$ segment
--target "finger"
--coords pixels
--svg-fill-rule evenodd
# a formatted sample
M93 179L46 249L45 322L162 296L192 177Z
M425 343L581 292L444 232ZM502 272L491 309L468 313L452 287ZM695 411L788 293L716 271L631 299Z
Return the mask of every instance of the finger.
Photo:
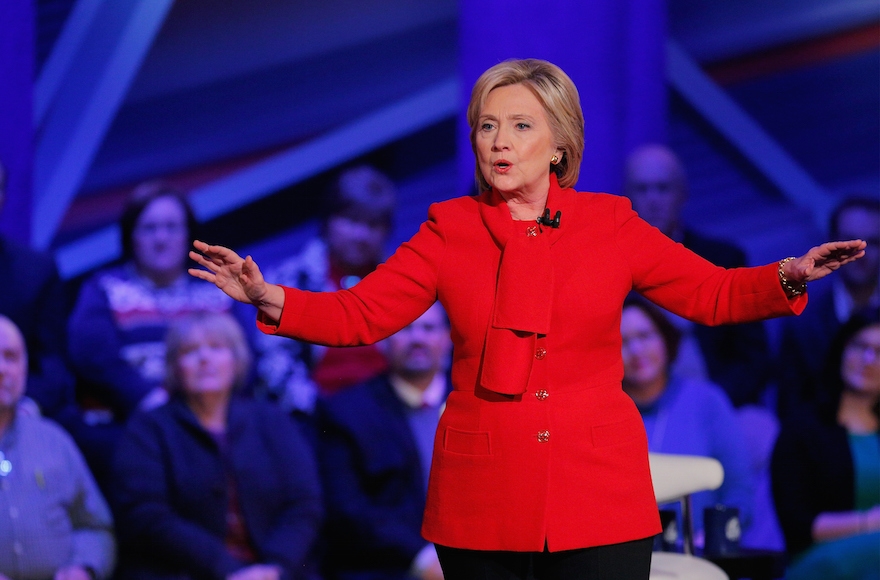
M831 251L858 251L864 249L867 245L865 241L858 239L832 242L826 244Z
M193 244L196 248L206 259L210 260L219 265L235 262L241 260L240 256L232 250L223 246L207 244L196 239Z
M214 283L216 278L214 274L206 270L195 268L190 268L186 271L191 275L195 277L209 282Z
M854 261L864 256L866 251L863 249L853 254L845 256L841 259L841 265L849 263Z
M259 267L249 254L245 259L243 267L243 272L246 271L248 275L251 280L256 280L262 276Z
M194 251L190 251L189 254L190 259L191 259L198 264L207 268L216 269L216 267L213 262L209 260L203 255Z

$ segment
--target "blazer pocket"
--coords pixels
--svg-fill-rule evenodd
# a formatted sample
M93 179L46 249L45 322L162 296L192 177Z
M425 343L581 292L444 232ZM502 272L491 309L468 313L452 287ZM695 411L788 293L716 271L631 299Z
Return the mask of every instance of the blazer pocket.
M491 455L490 437L488 432L474 432L462 431L449 427L445 430L443 444L445 450L454 453L469 455Z
M592 438L594 447L604 447L619 444L626 443L635 439L644 431L644 425L640 417L636 418L628 418L617 422L593 426L591 430Z

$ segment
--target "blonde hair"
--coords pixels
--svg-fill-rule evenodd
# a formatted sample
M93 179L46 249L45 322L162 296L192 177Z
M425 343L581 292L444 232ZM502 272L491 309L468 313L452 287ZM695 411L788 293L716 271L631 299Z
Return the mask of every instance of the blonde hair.
M577 182L584 149L584 120L577 89L571 79L557 66L547 61L536 59L510 59L502 62L486 70L475 83L467 111L467 119L470 129L470 139L473 151L477 154L476 137L481 111L489 93L496 88L518 84L522 84L532 92L541 104L546 114L558 148L563 151L562 159L555 165L548 163L548 170L557 174L559 185L564 188L573 186ZM481 172L478 160L475 173L478 189L482 191L491 188Z
M200 331L213 338L219 338L229 346L235 361L235 375L233 389L241 388L246 381L249 373L252 355L240 324L229 313L201 311L176 320L171 325L166 336L165 388L171 394L179 393L183 387L178 362L182 355L187 342L195 332Z

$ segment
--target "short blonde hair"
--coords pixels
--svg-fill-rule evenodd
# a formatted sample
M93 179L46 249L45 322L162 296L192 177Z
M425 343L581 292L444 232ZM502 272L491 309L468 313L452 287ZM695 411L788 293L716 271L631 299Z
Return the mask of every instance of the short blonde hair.
M481 75L474 85L467 113L472 148L476 156L476 133L482 108L489 94L493 89L509 85L522 84L534 94L543 107L547 117L558 148L563 151L562 159L555 165L548 163L548 171L556 172L561 188L571 187L577 182L584 149L584 119L576 86L564 71L552 63L537 59L510 59L502 62L490 68ZM490 188L481 171L477 160L475 173L478 189L482 191Z
M170 327L166 336L165 388L171 394L181 393L183 387L178 360L184 354L183 350L190 337L197 331L201 331L213 338L221 340L227 344L232 352L235 363L235 374L233 390L243 387L249 375L252 356L240 324L229 313L203 311L194 313L173 322Z

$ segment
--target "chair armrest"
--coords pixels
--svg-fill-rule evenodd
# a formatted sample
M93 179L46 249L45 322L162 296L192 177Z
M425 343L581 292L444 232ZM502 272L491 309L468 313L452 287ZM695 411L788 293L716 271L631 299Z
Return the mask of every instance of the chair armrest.
M697 492L717 489L722 484L724 476L723 468L720 462L713 458L688 455L657 453L651 452L649 456L650 467L656 500L658 504L666 503L679 500L686 496Z

